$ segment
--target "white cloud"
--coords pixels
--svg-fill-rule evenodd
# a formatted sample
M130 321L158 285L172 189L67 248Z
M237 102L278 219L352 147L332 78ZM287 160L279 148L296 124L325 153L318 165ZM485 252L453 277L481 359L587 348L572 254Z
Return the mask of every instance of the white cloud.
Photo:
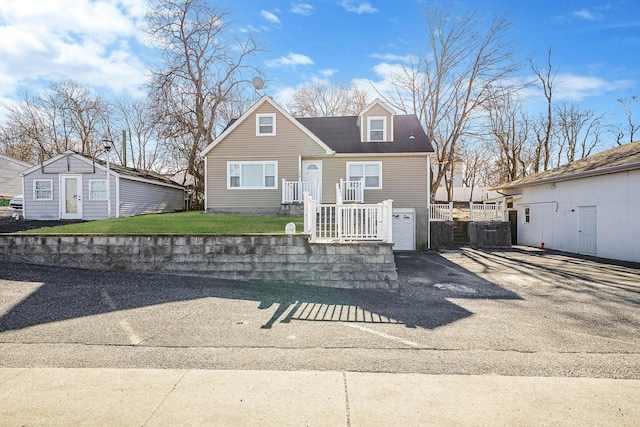
M352 12L359 14L368 13L374 13L379 11L371 5L369 1L363 0L341 0L339 4L347 11Z
M287 56L280 57L280 58L265 62L268 67L295 67L299 65L313 65L314 61L309 57L305 55L290 52Z
M0 57L4 58L0 66L0 96L15 96L16 90L25 88L28 83L42 82L52 78L71 78L82 84L106 87L115 91L133 91L144 82L146 69L138 58L135 49L144 49L141 28L144 22L145 0L92 1L88 0L58 0L54 2L47 0L3 0L0 4Z
M598 77L588 76L584 76L566 73L567 74L560 74L555 77L555 94L558 100L583 101L586 97L601 95L610 92L633 87L637 83L632 80L624 79L611 81Z
M320 70L319 73L322 77L327 78L328 78L332 76L338 72L340 70L334 69L323 69L325 70Z
M273 13L265 10L260 10L260 15L268 22L274 24L281 24L281 23L278 17Z
M387 61L403 62L407 63L411 62L412 59L416 59L411 55L409 54L405 55L385 54L383 54L374 53L367 56L375 59L379 59Z
M308 16L312 14L314 10L313 6L309 4L303 3L296 3L291 5L291 12L295 14L299 14L301 15Z
M573 15L579 18L592 21L597 19L596 15L595 15L586 9L584 8L579 10L571 12Z

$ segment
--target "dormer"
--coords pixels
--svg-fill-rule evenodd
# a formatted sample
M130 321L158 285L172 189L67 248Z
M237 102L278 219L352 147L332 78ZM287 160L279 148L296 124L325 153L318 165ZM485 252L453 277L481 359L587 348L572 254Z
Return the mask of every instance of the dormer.
M393 131L394 127L393 120L395 112L390 107L378 99L376 99L361 112L358 117L358 123L361 134L361 141L366 142L392 142L394 138Z

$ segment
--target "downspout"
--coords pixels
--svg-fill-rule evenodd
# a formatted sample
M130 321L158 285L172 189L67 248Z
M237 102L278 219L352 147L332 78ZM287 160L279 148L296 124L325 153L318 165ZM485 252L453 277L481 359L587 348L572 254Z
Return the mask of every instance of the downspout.
M207 213L208 205L208 166L207 158L205 155L204 160L204 179L205 183L204 188L204 212Z
M431 250L431 228L430 207L431 205L430 201L431 193L431 161L430 163L431 154L428 154L427 157L427 215L428 223L427 227L428 239L428 249Z

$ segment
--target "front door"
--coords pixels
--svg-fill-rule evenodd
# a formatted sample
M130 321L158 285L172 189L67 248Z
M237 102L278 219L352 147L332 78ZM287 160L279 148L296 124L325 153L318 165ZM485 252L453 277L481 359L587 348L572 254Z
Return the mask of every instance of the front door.
M597 210L596 206L582 206L578 208L578 252L582 254L593 255L597 255L597 234L596 230L597 218Z
M81 176L71 175L61 175L60 180L60 184L61 192L60 190L61 218L64 219L82 219L82 181Z
M322 194L321 190L322 182L322 161L303 161L302 164L303 171L303 175L302 180L305 182L313 182L316 184L311 186L308 190L313 198L319 202L322 202Z

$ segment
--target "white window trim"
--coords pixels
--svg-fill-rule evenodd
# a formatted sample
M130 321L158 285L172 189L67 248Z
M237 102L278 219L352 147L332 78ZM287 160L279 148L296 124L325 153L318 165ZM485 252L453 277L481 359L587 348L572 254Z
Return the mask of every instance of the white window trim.
M264 114L256 114L256 136L275 136L276 134L276 114L274 113L266 113ZM260 130L260 118L263 117L271 117L272 119L272 128L273 128L271 133L261 133Z
M382 168L382 161L360 161L358 162L346 162L346 173L347 181L350 181L351 179L349 172L350 170L350 166L355 165L363 165L363 173L365 180L364 185L364 189L383 189ZM365 172L366 168L366 165L374 165L378 165L379 175L379 185L375 187L370 187L366 185L366 176Z
M33 200L36 201L49 201L53 200L53 180L49 179L34 179L33 184ZM38 198L37 195L37 187L36 183L38 182L48 182L50 186L50 190L51 196L50 198Z
M253 190L257 189L272 190L278 190L278 161L227 161L227 190ZM236 187L231 186L231 180L230 169L231 165L237 165L252 165L259 164L263 165L263 184L264 182L264 165L271 164L275 166L274 187L258 186L242 186L242 182L240 182L240 186ZM241 180L243 175L240 175Z
M383 116L370 116L372 117L367 117L367 141L370 142L381 142L388 141L387 136L387 117ZM383 134L383 136L381 140L372 140L371 137L371 121L375 121L373 120L382 120L383 126L382 130Z
M107 180L105 179L99 179L95 180L89 180L89 200L92 201L108 201L109 199L107 191L109 190L108 186L106 186L105 193L105 198L96 198L92 197L92 184L95 182L103 182L106 184Z
M530 224L531 222L531 210L530 206L524 206L523 209L523 219L522 224ZM528 210L528 214L527 212Z

